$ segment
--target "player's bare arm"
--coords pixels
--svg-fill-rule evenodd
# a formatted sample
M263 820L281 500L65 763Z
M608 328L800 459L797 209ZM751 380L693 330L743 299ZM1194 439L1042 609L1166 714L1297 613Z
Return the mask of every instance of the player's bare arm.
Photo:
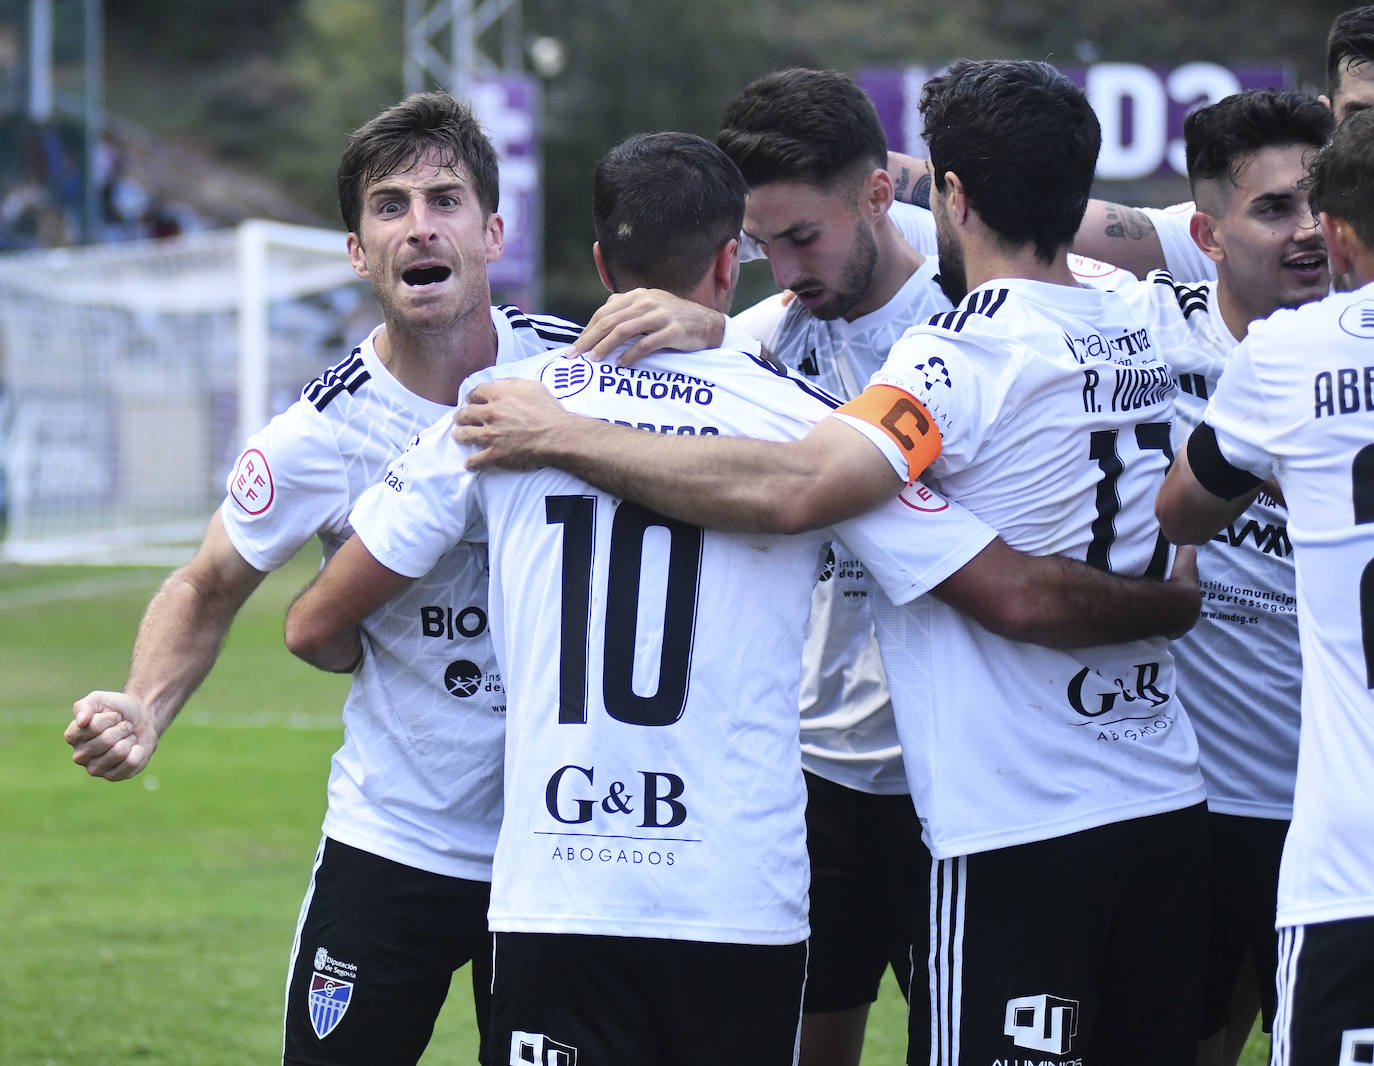
M455 416L454 439L479 449L467 462L470 469L492 466L521 470L553 465L620 497L630 499L666 515L711 529L771 533L793 533L822 527L865 512L896 495L903 484L881 452L858 431L835 419L825 418L803 439L791 442L770 442L745 438L668 436L612 425L566 412L540 383L505 378L478 386Z
M360 625L365 618L408 585L412 579L391 570L378 562L355 534L344 544L310 585L298 595L289 609L285 624L285 643L293 654L320 669L333 672L352 672L361 660L363 652Z
M1241 514L1254 498L1258 490L1243 492L1230 500L1214 494L1200 482L1190 463L1188 448L1184 448L1176 457L1156 499L1155 510L1162 530L1168 539L1177 544L1203 544L1219 530Z
M893 180L895 200L927 208L929 207L931 180L926 160L903 153L889 151L887 171Z
M726 316L699 303L681 298L663 290L641 288L613 294L593 315L571 349L573 353L586 354L597 360L605 359L623 345L635 342L619 358L621 365L628 365L655 351L665 349L688 351L717 347L723 342Z
M1143 277L1152 270L1165 268L1166 264L1162 245L1153 223L1141 209L1092 198L1088 203L1084 218L1077 232L1072 249L1075 253L1116 265Z
M169 577L148 605L136 636L128 679L122 692L93 691L76 703L64 737L74 750L72 759L91 775L116 782L136 775L148 765L161 737L214 664L228 630L239 609L266 575L245 561L232 544L217 512L209 523L203 542L191 561Z
M934 594L992 632L1009 639L1063 649L1125 642L1163 635L1174 639L1188 631L1197 620L1201 602L1194 549L1179 548L1168 580L1123 577L1098 570L1082 562L1057 556L1032 556L1013 550L998 537L959 571L933 590Z

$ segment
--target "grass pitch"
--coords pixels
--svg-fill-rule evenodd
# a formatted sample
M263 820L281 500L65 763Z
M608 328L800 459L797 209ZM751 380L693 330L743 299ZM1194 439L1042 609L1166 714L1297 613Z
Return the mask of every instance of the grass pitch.
M165 738L144 774L116 784L91 779L73 765L62 735L74 701L91 689L121 687L137 620L166 571L137 568L0 567L0 915L0 1063L4 1066L242 1066L280 1062L282 1009L287 960L322 821L330 756L341 740L339 714L348 681L311 670L286 653L280 636L285 607L317 565L309 547L294 563L268 578L239 616L218 665ZM456 976L423 1066L470 1064L477 1058L467 971ZM869 1022L864 1064L900 1064L905 1050L905 1007L889 974ZM1252 1038L1242 1066L1262 1066L1264 1044Z

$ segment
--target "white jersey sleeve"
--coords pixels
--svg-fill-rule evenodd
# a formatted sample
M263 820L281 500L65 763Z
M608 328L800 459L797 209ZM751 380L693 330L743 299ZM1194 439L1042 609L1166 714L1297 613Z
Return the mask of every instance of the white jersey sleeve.
M252 567L269 572L285 564L304 544L322 530L339 534L345 529L350 502L350 486L331 425L309 401L299 400L249 439L228 478L221 516L233 546Z
M1161 209L1141 208L1154 226L1164 254L1165 267L1173 277L1181 281L1216 280L1216 264L1198 247L1191 234L1191 220L1196 210L1194 202L1189 201Z

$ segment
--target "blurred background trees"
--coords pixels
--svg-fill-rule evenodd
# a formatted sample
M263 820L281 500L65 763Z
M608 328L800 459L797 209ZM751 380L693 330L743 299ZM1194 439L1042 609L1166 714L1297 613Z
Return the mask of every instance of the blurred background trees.
M521 25L525 39L552 37L565 48L562 70L543 80L545 309L581 319L603 296L590 260L590 174L603 150L632 132L673 127L712 136L723 106L747 81L773 68L795 64L860 70L918 64L934 68L956 56L1025 56L1069 66L1111 60L1173 65L1194 60L1288 65L1298 86L1323 90L1325 34L1332 17L1348 5L1267 0L1217 0L1202 6L1162 0L964 0L962 4L916 5L890 0L849 0L845 3L720 0L650 3L635 0L522 0ZM404 0L104 0L104 102L110 115L149 132L190 159L204 159L266 183L280 198L278 216L338 226L333 190L334 168L348 132L402 95ZM22 24L30 0L0 0L0 25ZM80 0L55 0L58 35L80 17ZM23 146L0 137L0 152L18 152ZM196 182L194 166L176 180Z

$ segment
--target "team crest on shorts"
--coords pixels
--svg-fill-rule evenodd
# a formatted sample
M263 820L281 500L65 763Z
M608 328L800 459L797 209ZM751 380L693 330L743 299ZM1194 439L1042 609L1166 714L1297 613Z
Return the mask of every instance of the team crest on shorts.
M327 1037L342 1020L349 1006L354 983L317 973L311 975L311 983L308 995L308 1006L312 1027L320 1039Z

